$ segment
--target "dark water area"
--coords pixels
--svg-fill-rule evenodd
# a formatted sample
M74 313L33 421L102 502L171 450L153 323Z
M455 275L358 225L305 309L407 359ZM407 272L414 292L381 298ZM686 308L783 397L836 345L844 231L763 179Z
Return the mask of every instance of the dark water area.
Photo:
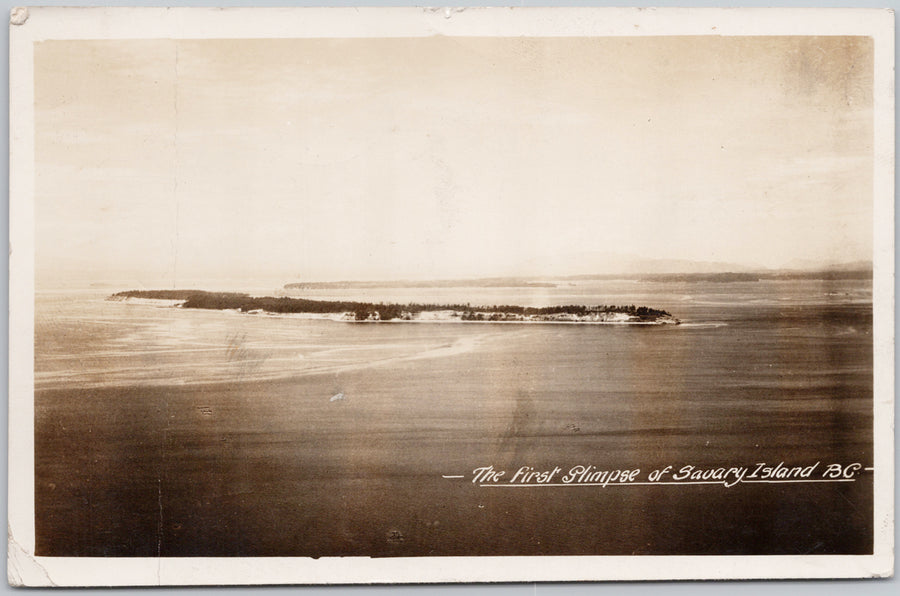
M667 309L685 322L679 326L631 326L452 324L355 324L108 303L98 299L39 298L36 323L35 470L37 554L55 556L305 556L792 554L861 554L873 552L872 469L848 482L508 487L472 482L473 469L488 466L511 473L524 465L539 470L592 465L601 470L640 469L640 477L663 467L800 466L859 463L864 468L873 466L873 372L871 287L855 282L782 284L647 284L632 292L639 304ZM565 302L581 290L603 303L620 303L597 289L576 288L542 302Z

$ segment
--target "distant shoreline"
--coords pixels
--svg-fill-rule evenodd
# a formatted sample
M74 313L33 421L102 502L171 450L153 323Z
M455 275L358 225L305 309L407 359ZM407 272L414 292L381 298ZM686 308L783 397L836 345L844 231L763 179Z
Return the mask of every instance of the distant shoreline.
M554 288L576 281L630 281L670 283L674 282L695 283L699 282L718 283L812 280L831 281L872 279L872 269L848 269L815 271L787 270L738 272L688 273L604 274L595 274L542 277L495 277L471 279L366 281L326 281L294 282L283 285L285 290L353 290L390 288L394 289L449 288Z
M407 322L436 323L459 322L513 323L620 324L680 324L679 320L667 311L644 306L626 305L600 305L596 306L570 305L543 307L527 307L515 305L473 306L469 304L403 304L313 300L284 297L256 297L240 293L211 292L200 290L131 290L113 294L107 298L112 301L149 300L156 302L168 302L170 306L211 310L228 310L251 314L303 314L331 320L351 322Z

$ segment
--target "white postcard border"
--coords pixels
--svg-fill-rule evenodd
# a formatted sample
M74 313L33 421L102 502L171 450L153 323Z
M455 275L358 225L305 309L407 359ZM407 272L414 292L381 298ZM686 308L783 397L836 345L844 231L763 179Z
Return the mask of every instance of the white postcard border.
M894 136L893 12L873 9L716 9L504 8L482 9L355 8L190 9L134 8L39 8L16 14L10 27L10 164L9 569L11 583L29 585L178 585L469 582L657 579L828 578L891 575L893 568L893 445L894 247L893 206ZM514 36L775 35L866 35L875 41L874 314L875 553L870 556L665 556L366 558L79 558L34 556L33 346L34 328L34 126L32 43L48 39L353 37L407 37L434 35Z

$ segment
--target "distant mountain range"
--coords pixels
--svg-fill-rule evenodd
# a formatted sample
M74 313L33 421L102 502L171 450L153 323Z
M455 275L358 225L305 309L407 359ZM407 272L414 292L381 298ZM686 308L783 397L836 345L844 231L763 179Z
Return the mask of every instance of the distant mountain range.
M629 279L636 275L661 274L764 273L784 272L863 271L872 271L872 261L826 262L798 259L789 262L786 267L774 269L757 265L718 261L698 261L682 259L650 259L632 255L623 255L605 252L580 252L564 256L527 261L523 266L521 277L546 276L557 277L579 275L626 275Z
M753 282L764 280L860 280L872 278L872 263L867 261L833 264L817 269L771 269L761 268L755 269L723 263L670 260L644 261L642 265L628 271L569 275L475 278L471 279L358 281L314 282L298 282L285 284L284 288L298 290L335 289L417 288L484 287L502 288L553 287L560 283L593 280L623 280L665 282L714 282L718 283Z
M556 287L554 283L533 278L501 277L493 277L491 278L459 279L437 280L397 280L375 281L349 281L323 282L303 282L289 283L284 286L285 289L365 289L388 288L439 288L462 287L512 288L525 287Z

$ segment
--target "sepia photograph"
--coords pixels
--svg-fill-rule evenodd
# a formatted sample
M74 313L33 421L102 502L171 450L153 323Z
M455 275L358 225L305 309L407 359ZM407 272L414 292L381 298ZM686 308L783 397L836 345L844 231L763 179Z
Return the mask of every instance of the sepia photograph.
M885 576L893 574L893 13L876 10L759 11L590 9L403 9L266 9L24 9L11 15L11 59L10 434L30 456L10 465L10 582L31 585L223 583L186 575L187 568L212 569L227 583L309 583ZM259 572L250 578L228 575L237 562Z

